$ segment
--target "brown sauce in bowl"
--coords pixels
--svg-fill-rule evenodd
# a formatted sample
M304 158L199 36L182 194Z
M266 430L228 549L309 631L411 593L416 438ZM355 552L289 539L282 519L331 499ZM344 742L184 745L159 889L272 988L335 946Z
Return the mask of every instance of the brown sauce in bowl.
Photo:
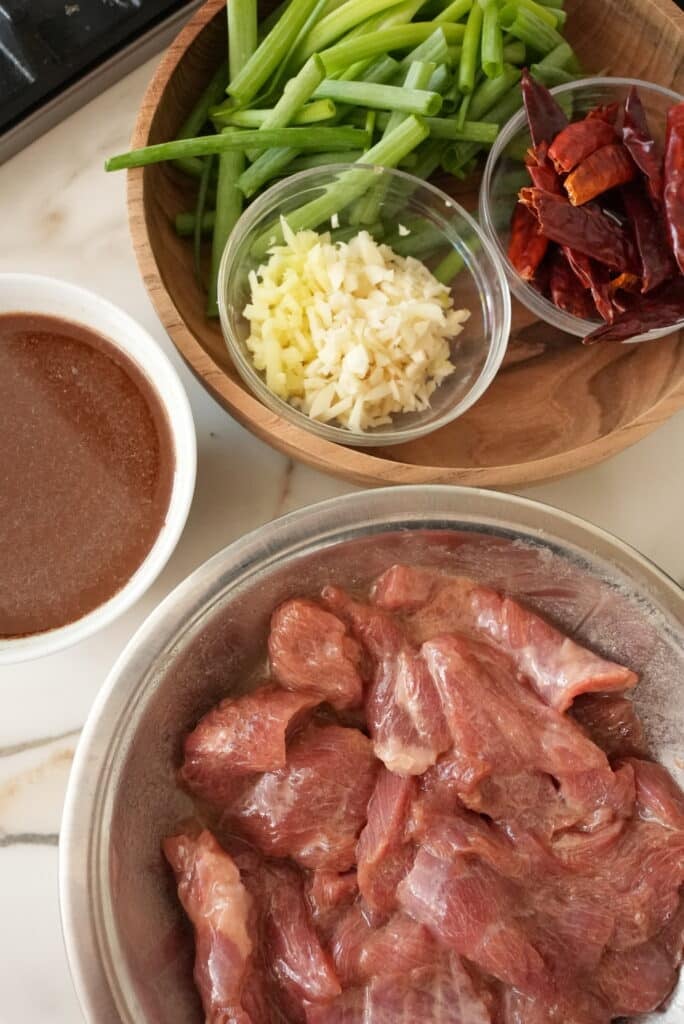
M85 327L53 317L23 313L0 314L0 638L30 635L72 623L105 602L122 588L148 555L165 521L171 494L174 466L173 442L165 411L153 387L131 359L109 341Z

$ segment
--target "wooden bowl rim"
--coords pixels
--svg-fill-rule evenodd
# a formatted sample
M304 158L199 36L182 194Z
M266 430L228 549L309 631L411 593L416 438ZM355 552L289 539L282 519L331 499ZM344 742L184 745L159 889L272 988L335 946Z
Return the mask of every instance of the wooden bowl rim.
M320 439L285 420L264 406L216 363L186 324L162 278L150 239L144 202L144 167L127 171L127 199L129 227L141 276L159 318L184 360L203 386L240 423L261 439L292 457L299 458L318 469L368 485L419 483L451 483L497 487L527 484L560 477L597 463L630 446L654 430L684 405L684 376L673 384L655 404L631 421L593 441L554 455L507 465L456 467L423 465L402 462ZM225 5L225 0L206 0L164 53L146 90L136 121L131 142L133 148L146 146L158 103L175 71L198 36ZM681 33L684 29L684 14L669 0L640 0L644 5L656 9L671 22L673 30Z

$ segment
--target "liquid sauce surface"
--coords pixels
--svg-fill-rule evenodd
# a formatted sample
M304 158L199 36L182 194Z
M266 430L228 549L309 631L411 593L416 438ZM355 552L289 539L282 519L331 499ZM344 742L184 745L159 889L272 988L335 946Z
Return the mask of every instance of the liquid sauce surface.
M173 443L163 407L144 375L117 347L84 327L52 317L16 313L0 315L0 614L0 637L27 635L70 624L109 599L122 588L145 559L166 519L174 468Z

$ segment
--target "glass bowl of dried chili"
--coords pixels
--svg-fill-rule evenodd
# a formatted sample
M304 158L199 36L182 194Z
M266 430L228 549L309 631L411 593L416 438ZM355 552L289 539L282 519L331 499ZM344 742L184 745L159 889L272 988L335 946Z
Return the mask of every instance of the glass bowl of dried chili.
M511 290L517 299L542 320L570 334L585 338L602 322L591 301L592 289L585 289L585 296L578 290L576 303L569 297L564 310L548 298L548 259L541 260L535 270L524 276L513 264L509 255L513 227L512 219L520 190L532 184L525 161L532 142L526 112L522 107L501 129L487 161L480 190L479 219L502 261ZM620 139L624 104L632 90L636 89L655 147L658 159L662 161L668 109L682 101L682 95L662 86L638 79L613 77L591 77L563 84L549 90L571 123L582 120L591 112L617 113L616 132ZM575 249L581 244L583 253L590 255L586 237L573 236L571 227L565 242L567 248ZM594 265L610 266L595 259L597 251L594 247L590 257ZM611 269L611 277L616 278L619 274L615 264ZM603 195L617 196L617 188ZM569 154L568 163L572 163L573 155Z

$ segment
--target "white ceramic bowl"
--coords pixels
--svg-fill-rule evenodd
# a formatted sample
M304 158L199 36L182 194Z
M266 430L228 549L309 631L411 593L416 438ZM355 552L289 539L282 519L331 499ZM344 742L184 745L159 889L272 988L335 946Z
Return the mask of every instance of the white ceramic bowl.
M168 358L153 337L125 312L92 292L56 279L30 274L0 274L0 314L23 312L56 316L82 325L103 336L129 357L149 381L166 413L173 443L175 468L169 505L165 522L148 555L126 584L108 600L79 619L62 627L24 637L0 639L0 666L48 655L79 642L110 623L138 600L160 573L178 542L186 521L194 490L196 471L196 436L190 405L178 375Z

